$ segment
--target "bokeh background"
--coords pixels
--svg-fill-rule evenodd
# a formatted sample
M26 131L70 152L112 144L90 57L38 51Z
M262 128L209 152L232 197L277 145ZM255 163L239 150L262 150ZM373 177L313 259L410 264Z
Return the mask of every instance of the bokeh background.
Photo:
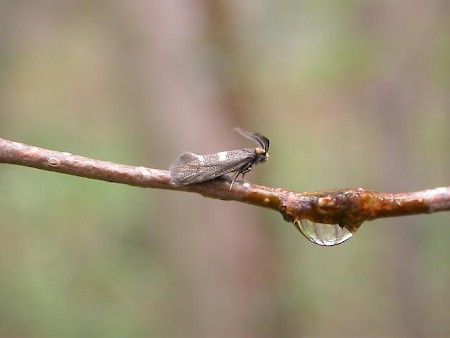
M149 1L1 0L0 5L0 137L34 145L120 163L165 169L180 152L188 150L203 154L253 145L232 130L235 125L267 135L271 139L270 161L245 177L251 182L298 191L359 187L386 192L405 192L450 185L450 2L445 0L325 1L231 1L179 0ZM450 213L377 220L364 224L354 238L340 246L325 249L307 241L275 212L239 203L207 199L193 194L135 188L2 164L0 174L0 337L442 337L450 335Z

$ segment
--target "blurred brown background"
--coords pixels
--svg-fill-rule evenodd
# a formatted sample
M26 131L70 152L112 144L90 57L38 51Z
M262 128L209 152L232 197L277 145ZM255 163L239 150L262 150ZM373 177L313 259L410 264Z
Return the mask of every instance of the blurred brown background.
M299 191L360 187L387 192L404 192L449 185L450 159L450 2L444 0L414 1L205 1L197 0L139 1L73 1L0 1L0 137L104 160L165 169L178 154L187 149L201 154L253 145L232 130L235 125L267 135L271 139L270 161L245 177L251 182ZM274 212L238 203L206 199L193 194L133 188L13 166L0 166L0 337L441 337L450 335L450 213L378 220L364 224L354 238L339 247L323 248L311 244Z

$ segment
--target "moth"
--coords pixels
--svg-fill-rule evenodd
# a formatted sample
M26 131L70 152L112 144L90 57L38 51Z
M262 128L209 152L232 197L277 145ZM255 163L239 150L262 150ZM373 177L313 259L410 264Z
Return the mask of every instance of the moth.
M252 133L240 128L235 128L241 135L256 142L259 147L225 151L212 154L199 155L189 152L182 153L169 167L171 183L176 186L193 184L211 180L229 173L234 173L230 187L231 189L236 179L241 175L243 180L245 174L249 172L253 166L267 161L269 157L268 151L269 147L269 139L258 133Z

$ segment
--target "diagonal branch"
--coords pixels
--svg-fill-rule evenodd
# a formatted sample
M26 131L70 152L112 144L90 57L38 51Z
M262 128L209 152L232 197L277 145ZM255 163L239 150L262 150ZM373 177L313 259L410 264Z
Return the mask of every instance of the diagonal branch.
M236 182L230 191L230 182L226 177L198 184L183 186L175 186L171 185L168 171L148 168L131 166L87 158L69 153L49 150L7 140L0 138L0 163L14 164L71 175L146 188L154 188L198 193L204 196L217 199L238 201L279 211L286 221L297 223L304 218L313 222L329 224L338 224L354 233L363 221L386 217L401 216L436 212L450 210L450 187L444 187L416 192L395 194L374 192L362 188L299 193L268 187Z

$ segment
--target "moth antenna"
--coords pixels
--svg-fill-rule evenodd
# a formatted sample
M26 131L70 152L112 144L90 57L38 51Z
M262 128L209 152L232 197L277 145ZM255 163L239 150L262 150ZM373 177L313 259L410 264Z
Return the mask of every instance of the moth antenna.
M262 148L267 152L269 148L269 143L270 145L269 139L258 133L252 133L236 126L235 130L243 136L254 141Z

